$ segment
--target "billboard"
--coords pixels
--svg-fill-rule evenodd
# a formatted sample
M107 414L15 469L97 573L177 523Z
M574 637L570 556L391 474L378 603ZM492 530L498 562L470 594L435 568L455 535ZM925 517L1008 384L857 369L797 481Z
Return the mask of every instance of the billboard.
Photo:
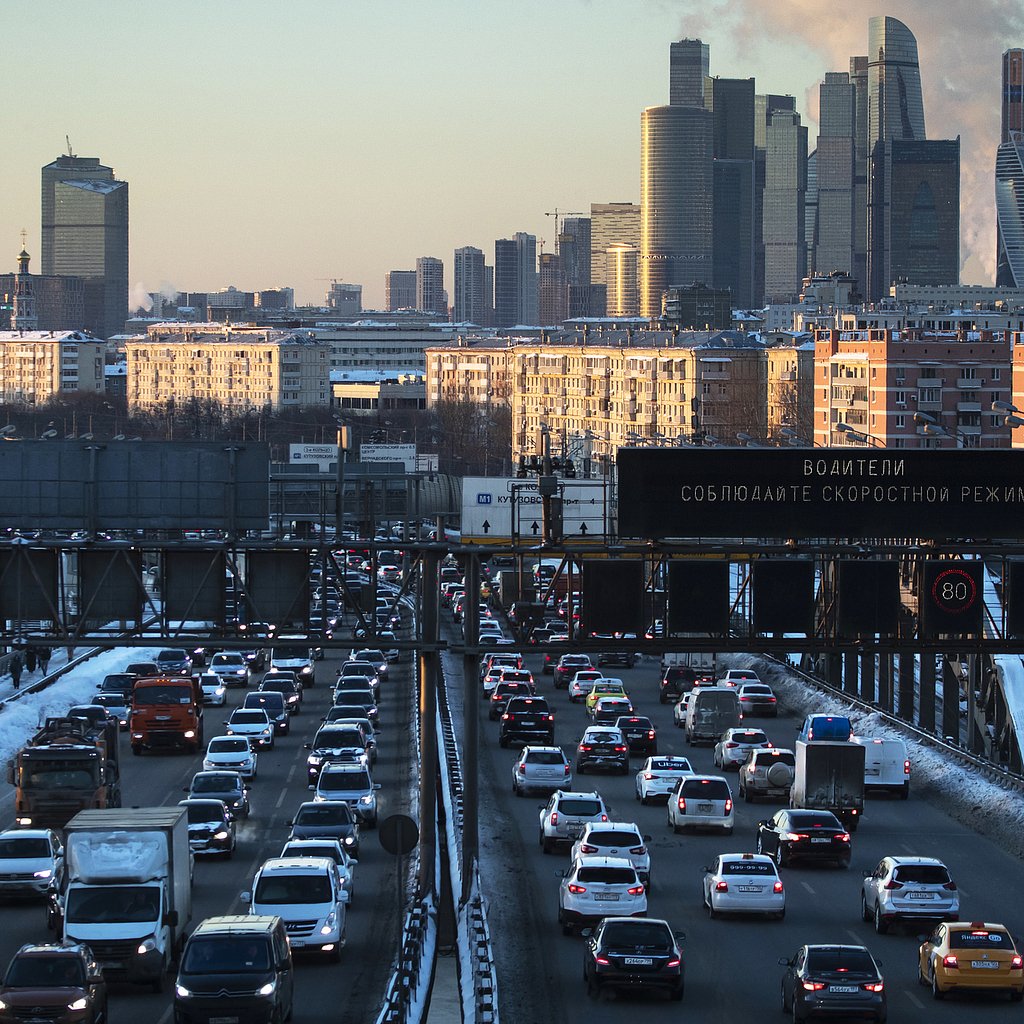
M1020 451L988 449L911 450L862 448L766 449L694 448L686 449L619 448L617 459L619 491L619 536L626 538L859 538L904 537L941 539L1024 539L1024 455Z
M536 478L494 477L467 477L463 479L461 527L462 539L498 543L521 539L537 539L543 536L542 500ZM607 494L603 480L565 480L558 478L559 494L562 498L562 535L564 539L602 539L606 536Z
M364 463L375 462L402 463L406 472L411 473L416 471L416 446L412 444L361 444L359 450L359 461Z
M332 466L337 466L339 450L338 445L324 444L293 444L289 444L289 463L294 464L304 464L317 465L319 472L329 472Z

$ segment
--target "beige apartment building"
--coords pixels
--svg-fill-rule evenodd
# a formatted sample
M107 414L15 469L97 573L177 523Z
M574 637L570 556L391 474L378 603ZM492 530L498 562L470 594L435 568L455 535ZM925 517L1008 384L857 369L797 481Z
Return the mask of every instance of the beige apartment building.
M1010 447L1010 428L1004 425L1005 415L991 410L993 401L1011 402L1011 332L1002 330L952 331L877 329L818 330L815 343L814 442L818 446L869 445L896 448L959 447Z
M767 380L767 439L773 444L809 443L814 423L814 366L815 346L812 340L795 340L768 345L765 351Z
M233 412L270 407L273 411L330 404L330 346L306 332L212 324L189 325L151 324L144 339L129 339L124 343L127 366L127 400L130 409L140 409L193 400L216 402Z
M104 342L76 331L27 331L0 331L0 393L4 402L43 404L63 392L104 392Z

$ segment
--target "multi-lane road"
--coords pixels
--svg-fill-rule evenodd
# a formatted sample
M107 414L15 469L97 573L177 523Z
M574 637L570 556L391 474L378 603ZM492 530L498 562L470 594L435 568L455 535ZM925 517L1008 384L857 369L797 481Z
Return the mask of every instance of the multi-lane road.
M392 968L400 931L395 859L381 848L374 831L364 831L355 879L355 898L348 917L347 944L338 966L302 957L297 958L294 1019L297 1024L362 1024L375 1018ZM207 916L247 912L238 895L249 889L256 870L264 860L278 854L289 833L288 822L298 804L313 797L306 787L306 744L330 705L338 658L330 654L316 665L318 686L306 690L302 711L292 719L291 734L277 738L274 750L259 754L259 774L251 789L252 815L239 826L237 850L231 860L203 857L196 859L193 895L193 926ZM382 685L381 704L382 727L374 779L382 784L379 801L381 819L394 812L408 813L410 784L411 661L392 664L391 678ZM201 765L201 758L180 754L151 754L132 758L126 739L121 737L123 806L172 805L185 796L183 789ZM161 995L115 982L111 989L110 1024L166 1023L172 1019L172 982ZM0 969L23 942L51 941L42 907L36 903L14 903L3 906L4 927L0 931ZM230 690L227 708L206 708L206 737L223 733L223 719L242 701L243 689ZM125 651L125 664L132 660L131 651Z
M1019 1020L1020 1008L1001 997L950 997L940 1004L917 982L915 937L924 927L897 927L882 937L860 919L859 897L862 878L887 854L918 854L943 858L960 888L962 913L969 918L1005 922L1014 934L1024 934L1024 897L1020 896L1021 862L913 792L908 802L882 797L869 799L863 823L852 839L853 856L850 870L822 866L783 868L788 903L785 921L708 918L701 901L702 868L719 852L754 850L757 820L769 817L780 804L737 802L735 834L672 834L663 805L641 806L634 798L634 777L592 774L575 777L575 790L596 789L611 807L613 819L636 821L651 838L652 882L648 912L685 931L686 991L683 1007L654 998L623 998L596 1003L587 998L581 978L583 940L563 936L556 920L559 876L568 865L568 852L546 857L538 846L538 813L546 797L515 798L509 776L517 751L498 748L497 726L481 713L481 836L483 889L490 902L490 926L497 962L501 1014L505 1021L598 1024L635 1013L652 1020L679 1019L680 1014L710 1024L737 1024L780 1016L780 957L791 955L802 942L864 943L882 962L888 993L890 1021L910 1022ZM659 752L688 755L696 771L715 773L710 747L687 747L683 733L671 725L671 706L657 702L657 662L648 660L632 669L607 668L607 674L625 678L638 712L652 717L659 726ZM574 705L540 671L540 656L527 655L539 687L556 709L556 740L571 759L588 718L582 705ZM783 707L779 719L754 719L779 746L792 746L799 721ZM451 658L449 676L454 701L458 696L456 661ZM726 773L735 794L735 773Z

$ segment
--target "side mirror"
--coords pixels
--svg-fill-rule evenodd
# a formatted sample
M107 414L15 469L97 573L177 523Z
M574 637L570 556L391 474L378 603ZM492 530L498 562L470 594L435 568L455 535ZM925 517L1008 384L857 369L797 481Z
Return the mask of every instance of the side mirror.
M646 844L646 842L651 842L652 840L652 836L650 835L644 834L643 833L642 838Z
M184 785L181 789L182 792L187 793L189 792L189 787Z
M770 822L767 820L762 820L757 823L757 828L770 828Z
M164 915L163 922L165 924L169 927L173 928L177 927L179 920L178 910L171 910Z
M686 940L686 935L685 931L681 930L674 930L673 935L678 941L682 942Z
M378 784L374 784L374 790L379 790L382 788L382 784L376 783Z
M581 937L586 939L591 937L594 932L593 928L588 927L581 929L580 933L579 933Z
M351 899L351 895L348 890L341 889L340 898L340 902L347 905Z
M307 743L303 745L304 750L305 749L310 750L312 749L312 745L311 743ZM326 721L326 719L322 719L322 721Z
M792 966L792 961L787 958L779 958L777 963L781 966Z
M242 904L246 905L250 905L252 901L252 896L250 892L244 891L239 894L239 900Z

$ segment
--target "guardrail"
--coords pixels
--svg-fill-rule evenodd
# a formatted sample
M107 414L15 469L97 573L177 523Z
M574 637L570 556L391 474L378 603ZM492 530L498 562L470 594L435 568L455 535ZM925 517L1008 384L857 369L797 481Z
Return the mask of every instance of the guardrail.
M459 981L464 1024L499 1024L496 972L487 919L487 901L482 897L478 863L474 862L469 887L470 897L456 908L459 957ZM462 871L463 777L457 741L441 666L442 681L437 704L437 719L442 779L441 791L445 809L446 828L449 847L449 868L453 895L458 899L465 888Z

